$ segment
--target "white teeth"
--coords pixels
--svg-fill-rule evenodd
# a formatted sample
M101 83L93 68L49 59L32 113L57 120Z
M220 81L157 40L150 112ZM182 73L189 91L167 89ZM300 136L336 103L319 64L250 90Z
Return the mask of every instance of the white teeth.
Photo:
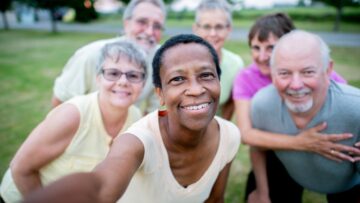
M126 96L130 94L128 92L120 91L111 91L114 93L118 95L121 95Z
M203 104L195 106L190 106L184 107L185 109L190 110L198 110L203 109L209 106L209 103L204 103L206 104Z
M292 90L290 89L286 90L286 93L290 96L297 98L303 97L310 93L312 91L308 88L302 88L304 89L296 90Z
M293 97L300 98L306 95L307 94L289 94Z

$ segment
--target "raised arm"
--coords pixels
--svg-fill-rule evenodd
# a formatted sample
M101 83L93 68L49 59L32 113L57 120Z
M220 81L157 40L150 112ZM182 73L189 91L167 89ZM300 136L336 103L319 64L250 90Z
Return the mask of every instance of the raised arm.
M250 193L248 199L247 203L270 203L269 189L268 184L267 172L266 167L266 154L264 150L254 147L250 147L250 159L255 178L256 183L256 187L255 190Z
M290 136L283 134L270 133L252 128L250 116L250 100L235 100L235 104L237 125L240 129L242 136L242 142L249 145L268 149L279 150L293 150L314 152L333 160L338 160L356 161L353 157L348 155L348 153L358 157L360 156L360 150L357 148L335 143L353 136L347 133L339 134L321 134L320 131L326 128L326 124L323 123L302 132L296 136Z
M40 169L61 155L69 144L73 136L78 128L80 119L78 110L72 105L67 104L55 109L34 129L20 148L13 159L10 165L10 168L15 184L24 197L30 192L37 188L41 187L41 183L39 173Z
M265 153L263 150L256 147L250 147L250 160L252 165L252 169L254 172L256 183L256 189L250 193L248 199L248 203L263 203L270 202L269 197L269 191L267 178L266 167L266 158ZM252 131L256 131L252 127L250 116L250 104L251 104L250 100L236 100L235 103L237 125L241 131L242 137L242 142L249 144L248 140L252 141Z
M132 177L141 164L144 156L144 147L141 141L131 134L124 134L117 138L114 142L109 153L103 162L102 162L95 168L93 172L87 173L78 173L65 177L42 189L38 190L31 194L24 201L28 203L41 203L50 202L57 203L64 202L64 197L66 197L66 202L71 203L91 202L96 203L116 202L122 195L125 191Z

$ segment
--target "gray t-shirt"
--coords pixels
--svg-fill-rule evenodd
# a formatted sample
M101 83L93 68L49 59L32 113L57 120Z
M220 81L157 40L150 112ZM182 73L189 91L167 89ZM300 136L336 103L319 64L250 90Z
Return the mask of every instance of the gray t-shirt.
M360 183L360 164L344 161L340 163L326 158L318 154L302 151L292 151L285 150L281 151L274 151L284 165L292 178L304 187L308 189L323 193L334 193L347 190ZM352 133L353 137L349 139L339 142L351 146L360 140L360 90L350 86L336 83L332 81L329 88L325 104L318 113L307 126L306 129L313 127L325 121L327 122L327 128L321 132L328 134L341 133ZM263 89L256 94L252 101L251 114L253 126L258 129L271 132L287 134L294 136L301 132L294 123L285 104L280 97L274 85L270 85Z

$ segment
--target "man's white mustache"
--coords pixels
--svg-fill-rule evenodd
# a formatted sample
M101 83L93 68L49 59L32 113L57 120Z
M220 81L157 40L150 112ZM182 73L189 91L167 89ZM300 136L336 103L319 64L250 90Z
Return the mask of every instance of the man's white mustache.
M299 90L297 90L287 89L286 92L287 94L292 95L296 95L307 94L311 92L312 91L308 88L303 88Z
M151 45L154 45L156 42L154 38L152 37L151 37L144 35L140 35L136 36L136 39L140 41L144 41Z

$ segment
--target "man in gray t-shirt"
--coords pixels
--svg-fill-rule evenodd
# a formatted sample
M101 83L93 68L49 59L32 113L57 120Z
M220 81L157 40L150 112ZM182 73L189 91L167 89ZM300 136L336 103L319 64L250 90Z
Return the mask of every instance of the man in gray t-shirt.
M273 84L259 92L252 101L251 113L252 123L255 128L271 132L287 134L295 136L303 130L311 128L325 121L328 127L321 133L329 134L350 133L354 136L346 140L339 141L342 145L334 144L332 148L328 148L330 154L336 154L339 158L345 154L343 145L360 147L360 90L351 86L340 84L330 81L329 74L332 70L332 66L327 45L316 35L297 30L282 37L274 49L271 62ZM353 155L353 162L329 159L314 153L297 151L284 151L275 151L276 155L284 165L290 176L297 182L305 188L327 194L328 202L360 202L360 171L359 154ZM260 168L265 165L260 163L253 166L258 186L263 191L267 191L267 179L261 178L272 174L264 174L265 170ZM263 156L265 152L254 149L258 156ZM286 192L286 184L283 191Z

